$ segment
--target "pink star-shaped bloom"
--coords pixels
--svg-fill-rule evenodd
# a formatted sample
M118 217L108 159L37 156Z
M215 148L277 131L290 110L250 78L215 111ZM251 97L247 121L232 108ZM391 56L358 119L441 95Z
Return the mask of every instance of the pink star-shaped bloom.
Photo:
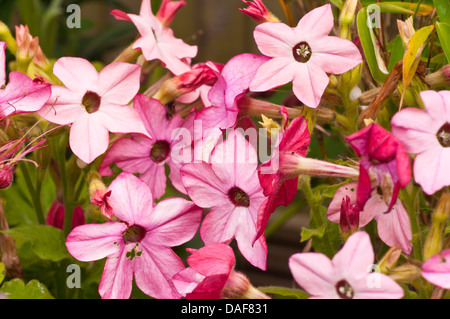
M413 173L414 179L422 188L426 194L431 195L446 186L450 186L450 91L437 91L420 91L421 98L425 106L425 110L417 108L407 108L402 110L394 115L391 121L391 126L392 132L404 145L407 152L412 154L416 154L413 166Z
M421 275L428 281L434 285L440 287L444 289L450 289L450 249L446 249L440 253L433 256L423 263Z
M388 211L395 204L400 189L406 187L410 180L411 176L409 158L402 143L392 134L376 123L372 123L361 130L347 137L346 139L354 149L356 154L360 159L360 174L357 193L358 197L357 204L357 209L362 210L366 202L371 196L372 192L376 190L377 186L381 188L383 197L388 206Z
M257 166L258 162L256 152L252 145L237 131L232 130L228 135L227 139L214 148L209 162L184 164L181 170L182 181L189 196L198 206L211 209L204 220L200 232L201 237L206 245L216 242L229 243L234 237L242 254L251 264L262 269L266 268L267 248L263 235L253 245L253 239L256 233L257 212L265 197L257 175Z
M319 253L300 253L292 255L289 260L289 266L295 281L315 299L399 299L403 297L404 293L402 287L386 275L379 272L372 272L374 265L374 254L369 235L365 232L360 231L350 236L340 251L330 260L326 255Z
M285 84L292 81L294 95L308 107L316 108L319 104L322 96L329 82L327 73L336 74L341 74L353 68L362 62L362 57L357 47L349 40L333 36L328 36L334 25L333 15L330 4L326 4L309 12L300 20L294 29L282 23L276 22L268 22L260 24L255 28L254 37L259 50L265 55L272 58L259 68L250 87L250 91L266 91Z
M129 298L132 290L132 281L134 276L136 284L145 294L155 298L168 299L181 297L170 279L185 267L183 262L170 247L178 246L192 239L198 229L201 220L202 210L187 200L180 198L165 199L154 205L150 189L143 181L130 173L125 172L118 175L108 188L111 194L109 199L114 212L114 221L97 224L87 224L74 228L67 238L66 245L70 254L79 261L88 262L107 258L99 287L99 293L102 298L119 299Z
M0 41L0 118L16 114L30 112L35 112L41 109L51 96L52 92L50 85L42 82L39 78L33 80L23 73L15 71L10 72L8 84L6 86L6 56L5 54L6 42Z
M166 109L158 100L147 97L142 94L137 94L134 100L134 106L136 110L140 115L151 139L145 136L134 134L130 137L124 137L115 142L107 153L99 169L99 173L106 177L114 174L110 167L113 163L123 170L132 173L139 173L141 179L145 181L150 188L155 199L157 199L164 195L166 188L166 182L165 163L170 167L170 173L169 177L172 184L176 188L181 192L185 193L184 187L181 181L180 172L180 168L182 163L178 158L172 159L173 155L174 147L180 143L178 134L175 131L184 126L185 120L178 115L168 118ZM190 145L190 140L185 142Z
M363 210L359 212L359 227L363 227L369 223L372 219L376 219L379 238L390 247L395 246L400 247L405 254L410 254L412 250L412 232L409 217L407 212L398 198L391 209L387 214L388 206L380 194L373 194L368 200L365 205ZM352 182L342 186L337 190L333 199L329 205L327 212L327 218L332 222L339 223L341 215L341 205L343 198L348 198L351 205L356 205L357 199L357 191L358 183Z
M38 113L48 121L63 125L71 124L69 142L71 148L75 155L86 163L90 163L107 150L109 143L109 132L116 133L133 133L148 134L138 114L132 107L127 105L138 92L140 85L140 66L121 62L115 62L105 67L99 72L95 68L90 62L82 58L64 57L56 60L53 71L55 76L59 78L65 86L52 85L52 97Z
M131 14L127 14L119 10L114 10L111 12L117 19L130 21L134 23L141 36L133 43L133 49L141 49L143 55L147 61L158 59L174 74L177 75L189 71L189 67L190 59L197 55L197 46L190 46L181 40L174 37L173 30L164 26L160 20L152 13L151 4L151 0L143 0L141 6L139 15Z

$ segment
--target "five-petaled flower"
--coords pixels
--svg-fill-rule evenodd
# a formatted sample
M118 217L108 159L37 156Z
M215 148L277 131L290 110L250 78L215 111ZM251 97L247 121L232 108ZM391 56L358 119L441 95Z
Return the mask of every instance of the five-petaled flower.
M283 85L292 81L294 95L308 107L316 108L319 104L322 96L329 82L327 73L336 74L341 74L352 69L362 62L362 57L357 47L349 40L333 36L329 36L334 24L333 14L330 5L328 4L312 10L302 17L294 29L280 22L268 22L260 24L255 28L254 37L259 50L265 55L272 58L259 68L250 87L250 91L266 91Z
M129 298L132 288L133 274L137 285L144 293L155 298L181 298L170 279L185 267L183 262L170 247L178 246L192 239L196 232L201 220L202 210L189 201L181 198L168 198L155 205L150 189L142 180L130 173L125 172L120 174L111 184L108 189L111 193L109 200L114 212L114 221L97 224L87 224L74 228L67 238L66 245L70 254L78 260L86 262L107 258L99 288L100 297L114 299Z

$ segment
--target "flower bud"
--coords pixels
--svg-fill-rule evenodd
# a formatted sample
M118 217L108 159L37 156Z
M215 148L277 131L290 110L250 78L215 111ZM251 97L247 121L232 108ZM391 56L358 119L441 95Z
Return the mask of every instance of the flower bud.
M345 196L342 200L340 215L340 222L341 234L345 242L349 236L358 231L359 227L359 211L356 207L356 205L351 204L349 196Z
M0 189L5 189L9 187L12 183L14 178L14 174L13 167L11 167L8 165L3 165L0 169Z
M225 299L270 299L267 295L253 287L250 282L248 278L243 274L232 270L227 281L224 286L222 293L222 298Z
M424 245L424 260L428 260L432 256L441 252L443 248L444 237L446 222L449 217L450 211L450 193L443 193L433 213L432 218L432 223L427 234Z
M398 25L399 34L402 40L404 47L406 48L409 42L409 41L415 32L415 30L413 24L413 19L412 21L413 16L410 16L407 20L403 21L399 20L397 20L397 27Z
M60 229L64 229L65 209L64 205L57 200L55 200L52 205L47 216L46 221L47 224L55 227ZM85 221L84 212L82 208L78 205L73 211L72 220L72 229L80 225L84 225Z
M339 22L341 26L341 32L340 37L343 38L349 38L350 34L349 30L351 25L353 22L358 1L356 0L346 0L343 7L339 18Z
M270 22L280 22L280 20L269 11L266 7L261 0L257 0L249 1L241 0L246 4L250 6L244 9L240 9L238 10L246 14L259 23Z
M417 266L412 264L404 264L392 269L389 273L389 277L394 280L400 283L410 283L420 277L421 271L420 267Z
M378 264L382 273L388 273L392 267L394 267L400 257L402 253L402 247L392 246L381 259Z
M107 219L111 220L113 217L113 211L111 206L109 202L109 196L111 195L111 191L107 191L107 189L103 182L102 183L101 176L96 172L90 171L87 178L89 185L89 191L90 199L91 203L100 207L102 215L104 215Z
M448 64L447 64L437 71L429 74L425 76L425 81L429 86L432 89L440 88L450 86L450 65Z

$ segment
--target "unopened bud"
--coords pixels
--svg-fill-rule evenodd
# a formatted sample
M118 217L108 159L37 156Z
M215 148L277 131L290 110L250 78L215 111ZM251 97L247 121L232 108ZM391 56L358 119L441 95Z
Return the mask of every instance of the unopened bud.
M345 196L342 200L341 206L340 217L340 221L341 235L343 236L344 242L352 234L358 231L359 225L359 211L355 205L351 204L349 196Z
M421 270L418 266L410 264L403 264L391 270L390 269L389 276L390 278L400 283L410 283L420 277Z
M0 189L5 189L11 186L12 183L14 178L14 172L12 167L9 166L11 165L3 165L0 169Z
M267 295L253 287L250 282L248 278L243 274L232 270L227 281L224 286L222 293L222 298L225 299L270 299Z
M341 32L340 37L343 38L348 38L350 37L350 33L349 31L350 27L353 22L358 1L356 0L346 0L342 8L342 10L339 18L339 22L341 26Z
M112 208L109 202L109 196L111 195L111 191L108 191L104 183L102 182L101 177L98 173L94 171L90 171L87 178L89 185L89 191L90 199L91 203L100 207L102 213L106 218L110 219L113 217L113 213Z
M400 257L402 253L402 249L403 248L394 246L389 249L381 259L378 264L382 273L388 273L392 267L394 267Z
M399 34L402 40L403 44L405 48L408 46L409 41L415 32L415 30L413 24L413 19L412 21L413 16L410 16L407 20L403 21L399 20L397 20L397 24L399 32Z
M254 20L259 23L270 22L280 22L280 20L269 11L266 7L261 0L254 0L250 1L242 0L245 4L249 5L249 7L243 9L239 9L239 11L243 12Z
M444 242L444 237L446 222L449 217L450 211L450 193L443 193L433 213L432 218L432 224L427 234L424 245L424 260L427 260L434 255L439 253L442 251Z
M441 88L445 87L450 86L450 65L448 64L447 64L437 71L429 74L425 76L425 81L431 89Z

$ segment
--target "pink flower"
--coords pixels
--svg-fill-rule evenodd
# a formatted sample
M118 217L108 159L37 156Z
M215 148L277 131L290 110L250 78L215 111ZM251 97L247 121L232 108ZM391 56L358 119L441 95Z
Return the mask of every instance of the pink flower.
M410 108L404 109L394 115L391 121L392 132L404 145L407 152L412 154L416 154L413 167L414 179L422 188L426 194L431 195L446 186L450 185L450 90L437 92L433 91L425 91L419 92L425 106L425 110L417 108Z
M175 131L184 126L185 122L178 114L168 118L166 109L158 100L147 97L142 94L137 94L134 101L134 107L141 117L148 133L152 138L132 133L131 137L124 137L115 142L106 155L99 169L99 173L106 177L114 174L110 167L113 163L123 170L132 173L139 173L141 178L150 188L155 200L164 195L166 188L166 182L165 163L170 167L170 173L169 177L173 186L181 192L185 193L184 187L181 181L180 172L181 163L178 159L173 157L174 146L180 142Z
M176 274L173 278L174 285L183 296L188 299L218 299L222 298L227 299L245 298L249 299L262 298L266 299L267 296L252 287L247 277L241 273L234 271L235 261L235 257L232 248L227 245L220 243L213 243L199 249L187 249L191 254L187 259L189 267Z
M217 75L217 80L210 90L208 96L212 106L202 109L197 115L196 120L201 120L206 129L224 129L232 127L236 124L238 113L239 113L238 102L248 91L250 84L254 77L256 71L268 58L259 55L244 53L231 58L224 66L221 73Z
M255 28L254 35L257 46L263 54L272 58L259 68L250 87L250 91L266 91L293 81L293 91L297 98L309 107L316 108L319 104L322 96L329 82L327 73L340 74L350 70L362 62L361 54L355 45L349 40L327 35L332 31L334 23L331 5L327 4L309 12L301 19L296 27L292 28L282 23L272 22L262 23Z
M386 275L379 272L372 272L374 265L374 254L369 235L365 232L360 231L350 236L342 248L331 260L326 256L320 253L300 253L292 255L289 260L289 266L295 281L315 299L399 299L403 297L404 293L402 287Z
M55 200L50 208L46 219L46 223L57 228L64 229L65 210L65 206L57 200ZM72 219L72 229L78 226L85 224L84 212L81 206L79 205L74 208Z
M179 9L187 4L184 0L177 1L167 0L162 0L161 6L160 7L156 15L157 19L165 26L167 26L172 22L175 17L175 16Z
M197 54L197 46L191 46L185 43L180 39L175 38L172 29L165 27L161 21L153 15L150 0L143 0L141 6L139 15L131 14L127 14L119 10L114 10L110 12L117 19L130 21L134 23L141 36L133 43L133 49L141 49L143 55L147 61L158 59L174 74L178 75L190 70L190 58L194 58Z
M139 90L140 82L140 66L121 62L115 62L105 67L99 73L90 62L84 59L71 57L63 57L56 61L53 69L54 75L58 77L65 86L52 85L52 96L46 105L37 113L51 122L63 125L71 124L69 144L74 154L86 163L90 163L96 158L107 150L109 143L109 132L118 133L136 133L147 134L138 114L132 107L127 105L134 97Z
M450 289L450 249L446 249L440 253L433 256L423 263L421 273L424 278L431 283L436 286L440 287L444 289Z
M357 209L362 210L366 202L371 196L372 192L376 190L377 186L381 188L383 197L388 206L388 211L395 204L400 188L404 188L409 183L411 176L409 158L401 142L393 135L378 124L372 123L361 130L347 137L346 139L354 149L357 156L360 157L360 175L357 193L358 197L357 204Z
M199 206L205 208L212 208L204 220L200 230L200 235L206 245L217 242L229 243L234 237L242 254L251 264L264 270L266 266L267 248L263 235L254 245L252 242L257 230L256 225L257 212L265 197L257 175L257 167L258 161L256 152L252 145L238 131L231 131L225 141L217 145L213 150L209 163L204 162L185 164L181 169L182 181L190 198Z
M5 53L6 43L0 40L0 108L0 118L21 113L38 111L47 101L49 99L52 92L51 87L49 84L44 83L38 79L32 80L25 74L15 71L10 72L8 84L6 86L6 58Z
M363 210L359 212L359 227L363 227L369 223L372 219L376 219L378 234L381 240L390 247L395 246L400 247L405 254L410 254L412 250L412 244L410 243L412 239L412 232L408 214L398 198L391 209L387 214L388 206L380 194L374 193L368 200L365 205ZM358 184L354 182L343 185L336 191L335 195L328 208L327 213L327 217L331 222L340 223L341 216L342 212L341 207L343 199L348 197L349 201L349 205L355 205L357 201L357 192Z
M111 184L108 189L112 192L109 199L114 211L115 220L99 224L88 224L76 227L68 236L66 243L69 253L79 261L88 262L107 258L99 288L100 297L114 299L127 298L131 295L133 275L138 287L146 294L155 298L180 298L171 280L174 275L185 268L183 261L174 253L171 247L178 246L190 240L195 235L201 220L202 210L190 202L180 198L173 198L162 200L155 207L150 189L144 182L130 173L121 173Z

